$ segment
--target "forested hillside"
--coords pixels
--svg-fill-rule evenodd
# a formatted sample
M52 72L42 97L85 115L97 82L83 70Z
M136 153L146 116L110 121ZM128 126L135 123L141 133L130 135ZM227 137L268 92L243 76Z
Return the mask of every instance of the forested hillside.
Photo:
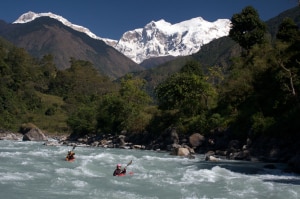
M90 62L79 60L71 59L70 64L70 68L66 70L58 70L54 64L52 55L45 55L40 61L33 58L23 49L15 47L7 41L0 39L0 67L1 71L0 100L0 128L3 129L17 131L21 124L30 122L35 124L42 129L51 133L55 132L60 133L71 132L66 122L69 116L85 104L91 109L99 96L116 89L116 86L109 78L99 74Z

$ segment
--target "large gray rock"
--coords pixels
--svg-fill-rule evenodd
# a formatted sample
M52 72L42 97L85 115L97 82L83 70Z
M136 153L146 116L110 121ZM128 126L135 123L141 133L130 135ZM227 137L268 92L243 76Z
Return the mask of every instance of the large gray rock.
M118 137L119 141L119 146L120 148L125 147L126 143L125 140L125 136L123 135L121 135Z
M23 141L45 141L49 140L47 138L39 128L35 127L36 128L31 128L28 132L24 134L23 139Z
M202 145L205 140L205 137L202 135L198 133L193 133L195 134L192 134L189 138L190 145L193 147L198 147Z
M178 144L179 142L179 138L176 128L172 128L170 134L170 139L172 140L173 144Z
M220 161L220 159L214 156L210 155L209 156L205 156L205 161Z
M189 156L190 154L190 152L188 148L184 148L180 147L181 148L174 148L172 152L171 151L171 155L182 156Z

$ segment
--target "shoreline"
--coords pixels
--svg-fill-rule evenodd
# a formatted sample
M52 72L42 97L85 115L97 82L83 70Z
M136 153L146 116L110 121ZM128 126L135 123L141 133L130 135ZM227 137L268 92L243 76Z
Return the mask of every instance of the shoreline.
M280 169L284 172L300 174L300 155L296 155L292 160L292 158L288 161L283 161L278 158L270 158L266 157L261 154L256 155L255 153L250 154L252 148L248 148L244 151L247 151L247 158L242 158L237 155L243 154L242 155L246 152L238 150L236 158L237 159L229 158L228 154L222 154L225 152L215 149L211 149L208 147L203 146L196 150L190 147L185 144L180 145L178 144L174 144L169 146L165 149L161 148L155 148L154 145L149 145L135 144L131 142L124 142L124 136L121 136L122 139L120 141L120 136L112 136L105 138L96 138L90 139L86 138L70 139L70 135L63 134L61 135L48 135L44 136L48 139L44 140L40 140L40 142L44 142L43 145L50 146L63 146L90 147L115 148L133 150L140 150L153 151L163 153L169 153L170 155L181 156L185 158L193 159L195 155L204 155L206 161L213 162L218 162L235 160L242 161L248 163L255 163L257 162L265 164L265 168L270 169L276 169L276 164L284 164L288 166L284 169ZM24 134L7 131L6 132L0 131L0 140L4 140L23 141ZM179 152L182 148L183 153ZM37 139L32 141L38 141ZM255 148L253 151L255 152ZM229 154L232 155L233 153Z

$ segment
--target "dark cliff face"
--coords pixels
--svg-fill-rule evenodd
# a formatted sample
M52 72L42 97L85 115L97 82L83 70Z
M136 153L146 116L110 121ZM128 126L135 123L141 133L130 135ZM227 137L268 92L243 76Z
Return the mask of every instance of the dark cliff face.
M113 78L120 77L129 72L141 71L145 68L137 64L112 47L107 45L103 41L94 39L83 33L74 30L64 25L60 22L49 17L40 17L33 21L23 24L8 24L3 21L0 22L0 36L1 36L11 42L18 47L24 48L34 57L40 58L47 54L52 54L54 57L56 65L58 69L65 69L70 66L69 62L71 58L79 59L89 61L94 65L96 69Z

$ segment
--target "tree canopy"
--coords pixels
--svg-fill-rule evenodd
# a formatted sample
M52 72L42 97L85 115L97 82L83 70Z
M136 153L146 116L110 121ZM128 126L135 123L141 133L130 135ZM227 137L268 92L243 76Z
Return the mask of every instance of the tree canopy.
M230 37L246 50L248 51L254 45L263 43L265 39L264 37L266 32L266 26L264 22L260 20L258 12L251 6L248 6L243 9L241 13L235 14L232 16L231 21L232 26L229 32L229 37Z

